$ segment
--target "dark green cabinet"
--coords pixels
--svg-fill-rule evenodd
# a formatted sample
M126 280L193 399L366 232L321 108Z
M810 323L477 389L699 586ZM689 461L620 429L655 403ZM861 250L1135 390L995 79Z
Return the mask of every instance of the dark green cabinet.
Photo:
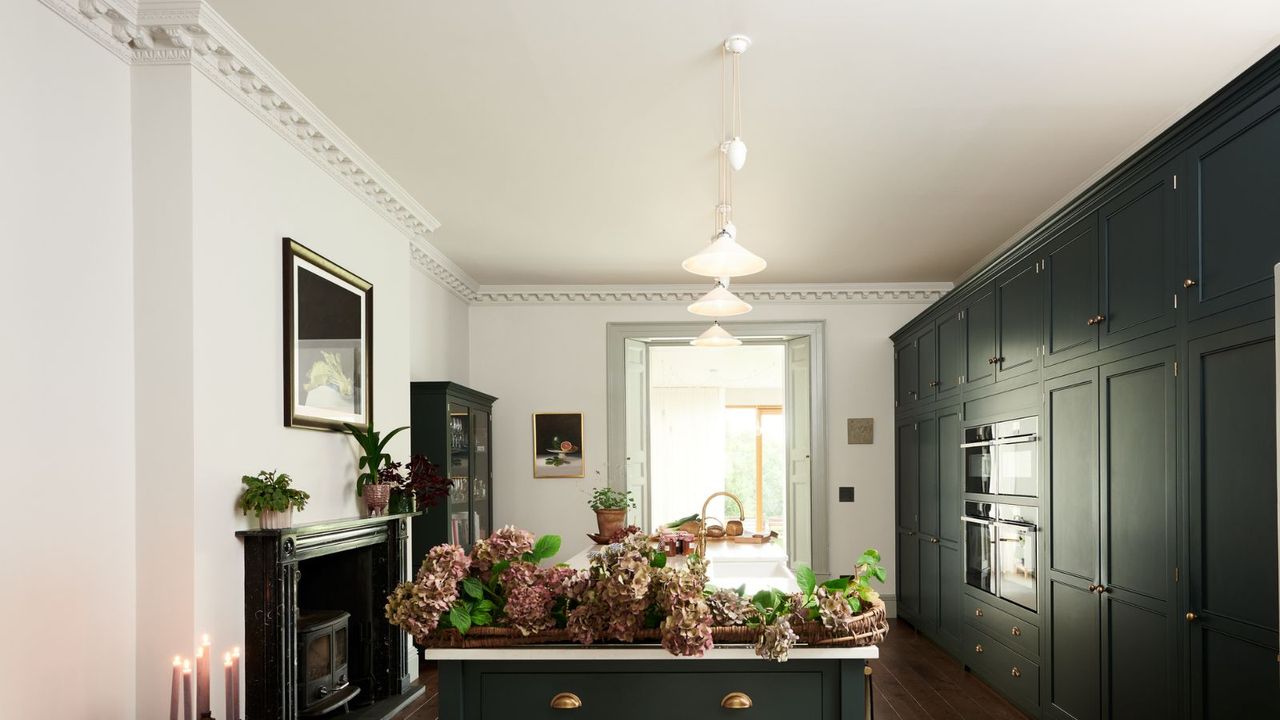
M1097 350L1099 337L1097 256L1098 252L1096 215L1090 214L1062 231L1050 241L1042 262L1045 296L1045 335L1044 340L1046 364L1052 364Z
M940 400L956 395L963 383L963 377L966 371L966 356L965 347L966 343L964 318L962 313L954 312L938 320L936 326L937 366L937 384L935 394Z
M900 530L898 540L898 561L897 594L898 614L916 622L920 609L920 558L918 533L914 531Z
M915 420L897 425L897 470L898 474L897 511L898 517L897 524L900 529L914 531L919 530L919 429Z
M961 312L964 318L966 334L966 371L964 383L966 387L975 389L992 382L995 378L996 348L996 312L995 293L992 286L987 286L975 292Z
M1189 370L1190 435L1201 442L1191 444L1190 462L1189 543L1189 604L1185 624L1190 635L1191 703L1193 716L1208 718L1280 717L1280 649L1277 645L1277 587L1270 570L1277 568L1276 482L1257 482L1255 478L1276 478L1276 399L1274 326L1269 322L1198 340L1190 347Z
M895 360L896 382L895 405L899 407L906 407L914 404L919 397L919 352L917 343L913 339L899 345L895 350Z
M1194 320L1272 295L1273 266L1280 261L1280 166L1280 89L1276 89L1227 121L1193 145L1186 153L1188 205L1190 210L1187 225L1187 315Z
M492 408L496 398L453 382L412 382L410 391L411 445L413 454L426 455L453 483L447 496L440 504L412 520L412 547L411 566L416 568L431 547L444 543L456 543L468 549L476 539L487 537L493 530L492 448Z
M930 326L919 334L916 339L916 353L918 366L917 393L917 399L923 401L932 401L940 384L938 379L937 348L935 330Z
M1103 206L1098 213L1099 263L1101 296L1099 322L1102 334L1100 346L1105 348L1148 334L1173 327L1175 320L1175 299L1178 289L1176 263L1178 252L1176 237L1177 222L1175 182L1176 166L1169 164L1158 169L1122 192Z
M916 440L918 444L918 521L917 528L921 534L935 538L939 536L939 451L937 423L933 417L923 417L916 425Z
M997 344L994 362L997 381L1031 372L1038 368L1042 342L1041 330L1042 322L1042 291L1040 272L1040 259L1033 262L1026 262L1010 270L997 282L996 293L997 319Z

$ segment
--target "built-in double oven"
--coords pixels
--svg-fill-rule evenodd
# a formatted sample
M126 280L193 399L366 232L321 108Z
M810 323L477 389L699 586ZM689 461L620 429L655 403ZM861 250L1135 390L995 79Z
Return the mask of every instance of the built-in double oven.
M960 446L964 456L965 474L964 530L965 577L968 585L1034 611L1038 609L1039 460L1038 418L1030 417L973 427L965 430L965 442Z

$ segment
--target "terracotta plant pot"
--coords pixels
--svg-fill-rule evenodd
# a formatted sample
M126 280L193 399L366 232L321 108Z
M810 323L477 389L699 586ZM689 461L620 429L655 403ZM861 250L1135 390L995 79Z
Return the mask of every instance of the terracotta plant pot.
M291 527L293 508L288 509L280 512L268 510L263 510L259 516L259 525L261 529L283 529Z
M363 494L368 512L370 517L385 515L390 498L391 489L391 485L365 485L363 489Z
M599 535L606 539L624 528L626 519L627 509L600 509L596 511Z

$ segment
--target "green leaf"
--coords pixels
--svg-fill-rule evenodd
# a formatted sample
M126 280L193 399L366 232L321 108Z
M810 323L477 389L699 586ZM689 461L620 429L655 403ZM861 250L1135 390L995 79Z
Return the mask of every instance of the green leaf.
M532 552L535 564L552 557L560 551L562 540L560 536L556 535L548 535L538 538Z
M667 564L667 556L661 551L654 551L650 558L650 566L654 568L664 568Z
M463 578L462 584L464 592L469 596L480 601L484 596L484 589L482 584L477 578L471 577Z
M884 583L886 580L886 572L885 568L881 567L876 567L872 573L873 575L879 582Z
M466 607L460 606L455 606L450 610L449 617L451 624L463 634L469 631L472 624L471 615L470 611Z
M843 577L839 577L826 580L821 586L832 591L842 592L848 589L850 585L850 579Z
M475 606L475 610L478 611L491 612L497 607L491 600L485 599L481 599Z
M493 565L490 571L492 582L496 584L497 580L506 569L510 566L511 562L508 560L504 560L498 562Z
M816 576L813 570L809 566L803 565L797 565L795 569L795 575L798 586L805 596L813 595L816 587Z
M477 626L484 626L492 623L492 616L490 612L476 609L472 611L471 616L470 616L472 625Z

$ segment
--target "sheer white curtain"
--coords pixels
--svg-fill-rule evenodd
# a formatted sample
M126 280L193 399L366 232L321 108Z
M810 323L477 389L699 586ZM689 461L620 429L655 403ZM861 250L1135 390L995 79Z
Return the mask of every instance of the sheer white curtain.
M725 458L724 389L715 387L655 387L650 389L650 426L652 523L656 526L698 512L707 496L724 488ZM717 498L708 509L708 515L723 519L723 498Z

